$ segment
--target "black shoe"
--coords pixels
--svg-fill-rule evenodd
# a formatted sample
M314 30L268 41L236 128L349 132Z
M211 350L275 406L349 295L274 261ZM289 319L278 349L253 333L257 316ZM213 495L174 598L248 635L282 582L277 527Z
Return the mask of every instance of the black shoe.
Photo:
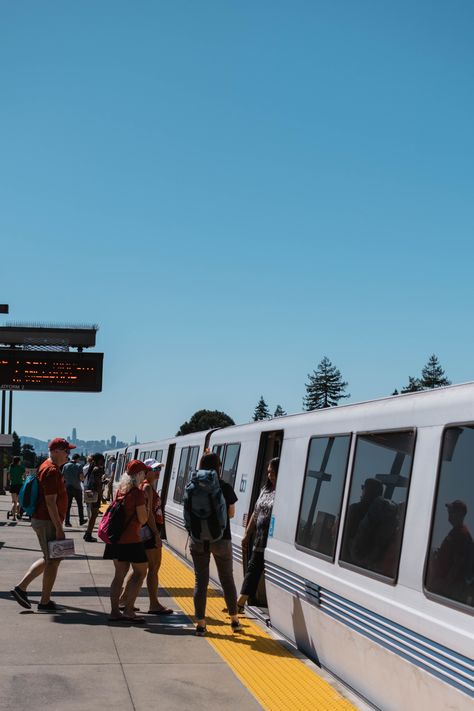
M10 591L15 600L23 607L27 609L31 609L31 604L28 599L26 591L21 590L17 585Z
M67 522L63 525L65 525L65 527L72 527L72 524L69 522Z
M80 520L80 524L81 526L86 524L88 520L87 518Z
M38 603L38 611L53 612L57 612L60 608L53 601L49 601L49 602L44 604L40 603Z
M94 538L93 536L86 534L85 533L83 537L86 542L97 542L97 538Z

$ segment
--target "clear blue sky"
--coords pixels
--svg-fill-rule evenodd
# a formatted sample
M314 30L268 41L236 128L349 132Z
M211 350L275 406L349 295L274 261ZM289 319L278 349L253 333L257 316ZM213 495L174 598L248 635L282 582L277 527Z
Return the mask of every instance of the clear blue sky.
M436 353L453 383L474 378L473 290L474 100L473 2L465 0L450 4L440 0L363 1L201 0L72 2L37 0L0 4L0 187L1 301L11 304L8 320L99 323L98 348L105 353L104 389L100 395L19 393L15 396L14 429L39 438L68 433L76 425L80 437L158 438L171 435L199 408L224 409L238 422L247 422L261 393L273 410L278 402L289 412L301 411L306 376L326 354L348 379L351 402L384 396L419 372L431 353Z

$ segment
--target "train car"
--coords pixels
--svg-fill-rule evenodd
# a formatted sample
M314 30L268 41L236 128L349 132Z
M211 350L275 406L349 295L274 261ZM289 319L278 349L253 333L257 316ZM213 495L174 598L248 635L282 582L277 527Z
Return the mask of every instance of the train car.
M236 585L240 588L246 564L240 546L245 527L265 478L268 460L281 457L269 540L265 555L265 578L256 602L267 608L271 624L309 656L337 676L373 704L385 710L471 708L474 695L474 616L474 384L468 384L219 429L191 440L179 437L182 459L172 503L167 506L173 520L170 546L187 557L187 538L182 519L182 490L204 446L221 455L224 479L233 486L239 499L231 526ZM211 564L211 577L218 579Z
M262 479L262 461L280 452L280 464L269 540L265 555L265 590L271 624L310 656L375 705L386 710L472 708L474 693L474 541L474 383L297 415L240 428L241 451L235 479L243 503L232 526L235 551ZM237 441L231 428L213 434L210 447L228 435L228 443ZM252 428L261 434L258 446L249 446ZM252 463L256 472L252 482Z

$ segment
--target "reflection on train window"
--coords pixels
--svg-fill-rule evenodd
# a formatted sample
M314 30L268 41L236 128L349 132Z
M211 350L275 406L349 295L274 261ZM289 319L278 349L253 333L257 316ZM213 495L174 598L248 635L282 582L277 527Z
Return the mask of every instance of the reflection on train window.
M413 454L415 435L414 431L378 433L358 436L349 498L349 505L346 514L340 560L381 575L394 581L397 575Z
M474 451L474 425L447 428L444 434L439 477L425 583L427 590L440 596L474 607L474 544L473 540L474 522L474 477L473 473Z
M240 443L227 444L226 446L222 469L222 479L233 487L234 487L237 470L240 447Z
M119 454L119 455L115 470L115 481L118 482L122 474L124 466L125 460L124 454Z
M218 455L222 463L223 456L223 452L225 447L225 445L221 444L219 445L213 445L212 449L212 453L214 453Z
M185 487L189 480L190 472L196 468L199 451L199 446L187 447L182 449L180 459L176 484L173 498L176 503L181 503L183 499Z
M315 552L328 557L334 558L339 522L342 497L347 466L350 442L350 435L329 437L318 437L311 439L310 444L296 537L296 543Z

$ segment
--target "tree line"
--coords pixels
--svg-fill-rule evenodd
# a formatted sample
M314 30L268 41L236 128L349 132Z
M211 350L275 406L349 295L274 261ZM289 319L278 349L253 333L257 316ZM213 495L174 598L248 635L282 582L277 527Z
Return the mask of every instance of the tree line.
M324 356L315 370L307 376L308 380L305 384L306 393L303 398L303 411L310 411L337 406L341 400L349 398L350 394L346 392L349 383L344 380L339 369L332 363L328 357ZM393 391L393 395L437 388L451 384L438 360L437 356L433 354L422 369L420 376L409 376L407 385ZM176 434L178 436L209 429L231 426L235 424L234 420L228 415L222 411L202 409L193 414L191 418L183 423ZM19 436L14 431L13 436L13 445L11 454L21 456L26 466L31 468L39 466L45 457L38 457L30 444L22 444ZM277 403L273 415L262 394L256 405L252 417L252 421L257 421L281 417L287 414L281 405ZM6 450L4 466L8 464Z
M310 411L337 406L341 400L351 397L346 391L349 383L344 380L339 369L333 364L328 357L324 356L315 370L307 376L308 380L305 384L306 393L303 399L303 411ZM429 358L426 364L422 369L420 376L408 376L408 383L399 390L395 389L392 393L393 395L437 388L451 384L438 360L437 356L433 354ZM253 421L257 421L272 418L269 408L262 394L257 404L252 417ZM282 407L278 405L273 417L278 417L286 414Z

